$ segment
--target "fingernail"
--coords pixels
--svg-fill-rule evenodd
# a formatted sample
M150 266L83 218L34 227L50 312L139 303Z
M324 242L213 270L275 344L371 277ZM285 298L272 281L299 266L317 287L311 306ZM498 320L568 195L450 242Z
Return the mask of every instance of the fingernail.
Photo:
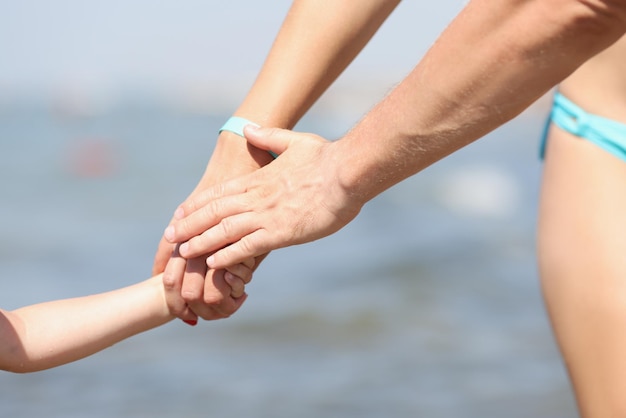
M171 242L173 242L173 240L175 237L175 230L174 226L170 225L164 231L164 235L165 239Z
M178 220L184 218L184 211L182 207L178 207L174 213L174 218Z
M206 261L207 265L207 266L212 267L215 261L215 259L213 255L212 255L208 257Z
M191 326L196 326L198 322L197 320L184 320L182 321Z
M179 252L183 257L186 254L189 248L189 244L186 242L179 246Z

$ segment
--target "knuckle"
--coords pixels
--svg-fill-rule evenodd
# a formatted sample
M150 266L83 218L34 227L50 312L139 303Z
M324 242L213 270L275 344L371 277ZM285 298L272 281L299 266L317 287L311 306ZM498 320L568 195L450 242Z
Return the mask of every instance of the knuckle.
M205 202L210 202L220 197L224 188L222 183L220 183L212 186L202 192L202 201Z
M211 200L208 204L203 207L202 212L203 217L207 219L213 219L213 218L218 216L221 212L222 206L221 201L218 199L213 199L215 200Z
M186 257L195 257L201 254L207 247L209 243L209 238L205 235L207 234L203 234L189 239L187 243Z
M245 288L245 286L250 280L252 274L250 270L246 268L238 269L238 271L231 271L229 276L226 281L231 288L233 292L238 293L242 293Z
M204 304L210 306L218 306L222 304L224 302L225 298L220 292L212 292L205 294L203 300Z
M243 272L245 273L240 274L239 278L241 283L241 289L242 287L242 290L245 285L250 283L252 278L252 272L248 270L249 271Z
M241 254L239 255L244 255L247 257L254 256L254 252L256 248L253 238L249 235L242 238L239 242L239 247ZM233 256L236 256L234 248L231 252Z
M190 222L189 218L186 217L178 221L174 224L175 226L174 230L175 234L175 238L179 239L183 237L187 236L188 232L190 229Z
M175 288L176 282L176 278L174 274L170 272L166 271L163 274L162 279L163 285L166 290L172 290Z
M243 269L237 277L239 279L238 282L240 285L241 289L243 289L245 285L249 283L252 277L252 270L247 267Z
M170 306L170 310L172 314L173 315L177 317L181 318L185 312L186 305L184 304L176 304L172 306Z
M226 194L226 187L224 183L221 183L212 188L212 194L209 196L213 199L216 199Z
M223 235L226 240L231 240L237 237L235 235L235 230L236 226L232 218L228 217L223 219L222 219L219 224Z
M201 301L201 299L200 295L196 292L189 290L184 290L181 292L181 296L186 303L189 304L197 303L197 302Z
M194 199L190 199L190 200L183 202L180 206L180 207L183 211L184 214L188 214L193 212L197 210L197 207Z
M256 259L253 257L248 257L247 259L243 260L241 264L248 270L252 270L255 267L256 263Z
M269 137L275 137L280 135L283 130L279 128L273 127L269 127L271 128L265 128L267 129L266 134Z

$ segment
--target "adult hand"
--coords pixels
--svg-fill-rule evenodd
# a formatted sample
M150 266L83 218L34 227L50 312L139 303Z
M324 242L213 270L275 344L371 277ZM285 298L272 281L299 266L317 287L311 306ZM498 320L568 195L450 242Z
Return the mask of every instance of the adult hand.
M153 274L162 273L165 268L164 283L168 291L168 301L181 319L194 321L190 311L205 319L212 319L231 316L244 303L236 297L239 288L250 281L254 270L266 255L261 255L254 260L247 259L244 263L231 265L227 270L214 271L206 269L206 254L200 254L194 259L185 260L175 251L173 259L174 245L162 238L157 251L153 267ZM214 184L255 170L272 160L267 152L249 147L244 139L228 132L223 132L219 137L214 151L205 172L197 186L187 199L192 199L196 195ZM180 291L178 295L174 294L176 290ZM229 290L233 287L233 293Z
M196 187L187 198L183 204L194 199L198 194L211 187L222 182L250 173L267 164L272 160L271 156L265 151L248 146L243 138L229 132L222 132L218 138L215 149L204 173ZM171 255L174 250L174 245L162 237L155 255L152 274L156 275L162 273L169 261ZM257 267L265 255L256 258Z
M215 252L206 260L210 268L223 268L278 248L312 241L334 233L351 221L359 212L364 202L348 194L343 188L338 174L342 162L336 145L341 141L330 142L316 135L299 133L275 128L254 128L248 125L244 132L248 142L259 148L272 151L280 155L275 161L250 174L203 191L184 203L176 212L174 222L166 229L164 236L171 243L181 243L179 250L183 257L191 258L201 254Z

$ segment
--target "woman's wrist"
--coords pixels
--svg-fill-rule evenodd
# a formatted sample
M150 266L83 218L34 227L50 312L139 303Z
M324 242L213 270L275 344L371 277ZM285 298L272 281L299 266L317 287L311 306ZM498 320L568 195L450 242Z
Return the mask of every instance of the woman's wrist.
M265 151L248 144L245 139L231 132L224 131L218 135L215 147L204 174L200 181L199 188L205 188L236 177L247 174L267 164L272 161L272 157Z
M223 152L231 158L234 158L243 168L256 169L268 164L274 159L265 151L249 144L245 138L231 132L223 131L218 135L218 146L221 147Z
M238 116L231 116L224 124L219 131L219 134L226 132L232 133L242 138L245 138L244 130L247 126L251 126L256 128L260 128L260 125L248 119ZM255 147L249 143L247 145L251 154L255 151ZM270 150L266 151L275 159L278 155Z

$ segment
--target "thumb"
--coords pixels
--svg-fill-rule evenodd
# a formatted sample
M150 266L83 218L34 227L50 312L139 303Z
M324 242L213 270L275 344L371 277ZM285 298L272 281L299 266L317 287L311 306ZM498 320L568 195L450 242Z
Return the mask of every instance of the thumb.
M257 127L252 125L249 125L244 128L244 135L246 139L251 145L269 152L276 156L282 154L289 146L291 141L296 134L292 131L286 129Z
M154 258L152 271L152 275L156 275L163 272L171 256L174 249L174 244L170 243L163 238L159 242L157 251Z

